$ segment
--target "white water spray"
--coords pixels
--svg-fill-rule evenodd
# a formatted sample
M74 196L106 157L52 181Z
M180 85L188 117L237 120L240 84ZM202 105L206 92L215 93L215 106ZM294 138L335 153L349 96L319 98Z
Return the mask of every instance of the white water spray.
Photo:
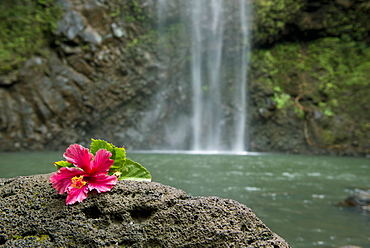
M162 65L161 78L164 86L163 90L167 92L156 98L156 104L166 107L161 113L171 113L162 121L164 130L162 144L157 144L155 148L165 150L218 151L225 151L242 152L246 150L247 81L247 72L249 60L250 20L250 5L247 0L158 0L156 4L158 17L158 30L160 38L158 52Z

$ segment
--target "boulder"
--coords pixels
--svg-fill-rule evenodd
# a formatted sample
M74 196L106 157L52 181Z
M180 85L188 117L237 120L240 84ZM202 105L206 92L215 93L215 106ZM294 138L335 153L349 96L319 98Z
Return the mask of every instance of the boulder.
M340 248L362 248L362 247L351 245L344 245L346 246L337 247Z
M59 195L51 186L49 179L50 174L46 174L8 179L0 179L0 247L7 247L269 247L273 248L284 247L290 247L283 239L273 232L255 215L251 209L233 200L214 197L191 197L181 190L153 182L120 181L110 192L91 195L81 203L70 206L65 205L65 195Z
M337 205L343 207L355 207L365 212L366 212L370 213L370 191L368 190L355 189L354 193L349 196L344 200L338 203Z

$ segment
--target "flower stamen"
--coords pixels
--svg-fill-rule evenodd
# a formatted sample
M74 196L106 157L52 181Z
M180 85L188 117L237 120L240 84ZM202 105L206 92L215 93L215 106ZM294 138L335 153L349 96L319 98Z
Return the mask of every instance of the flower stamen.
M77 189L79 189L83 187L85 185L86 185L87 182L82 180L83 178L82 174L81 176L78 177L76 176L71 179L72 183L72 185L71 186Z

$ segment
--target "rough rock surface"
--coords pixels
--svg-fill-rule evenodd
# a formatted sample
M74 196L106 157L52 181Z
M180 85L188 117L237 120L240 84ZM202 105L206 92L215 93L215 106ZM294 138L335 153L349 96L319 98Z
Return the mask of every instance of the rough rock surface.
M0 247L157 247L269 247L273 248L284 247L290 247L283 239L274 233L253 213L251 209L233 200L223 199L216 197L190 197L184 191L157 183L149 182L120 181L111 192L95 195L90 195L84 202L70 206L65 205L65 195L58 195L48 182L49 174L7 179L0 179Z

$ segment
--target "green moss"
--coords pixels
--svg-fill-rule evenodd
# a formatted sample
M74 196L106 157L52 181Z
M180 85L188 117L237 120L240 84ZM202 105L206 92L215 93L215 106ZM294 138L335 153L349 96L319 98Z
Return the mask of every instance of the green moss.
M0 6L0 19L7 20L0 22L0 74L17 68L22 61L35 54L42 54L42 48L46 46L49 40L48 34L56 28L56 23L61 16L61 8L55 4L55 0L39 0L35 1L19 0L3 0Z
M112 11L110 16L114 17L118 16L122 13L125 23L142 23L146 21L146 14L145 14L143 9L138 1L134 0L130 1L125 2L127 3L122 4L122 1L117 0L117 4L122 6L122 12L118 9L114 9L113 13Z
M44 243L45 241L50 240L50 236L49 235L45 235L35 236L36 235L24 236L24 237L20 235L15 235L14 234L13 239L17 240L21 239L36 240L40 242L40 243Z
M253 31L255 40L260 43L271 43L278 39L283 32L286 27L286 24L292 21L296 16L298 12L304 4L304 0L254 0L253 3L254 24Z
M129 52L136 52L136 49L140 48L144 48L147 51L151 51L153 52L156 46L157 39L157 35L156 31L152 30L150 30L145 33L137 36L131 40L130 39L127 43L127 48Z
M318 37L337 37L347 41L357 41L368 42L370 27L368 19L370 12L370 8L369 1L365 0L353 1L319 1L314 5L309 1L297 0L299 1L289 0L253 0L253 38L256 45L262 45L273 44L280 41L283 36L291 37L305 35L308 33L313 33ZM313 11L312 8L318 8ZM312 37L306 36L310 39Z
M131 8L135 16L135 20L140 22L144 22L146 19L146 15L140 5L137 1L133 1L129 2L133 5L131 5Z
M42 235L39 237L41 241L49 240L50 238L50 236L48 235Z
M306 44L290 43L277 45L269 50L258 50L254 51L252 59L252 77L259 82L264 82L274 88L275 93L274 98L279 100L288 99L282 94L287 94L292 96L292 100L299 95L310 98L315 105L328 116L332 116L343 109L343 103L354 105L353 96L356 90L365 88L370 79L370 48L361 43L351 42L344 42L338 38L325 38Z
M370 47L361 42L349 42L339 38L324 38L308 43L291 43L279 44L269 49L253 50L251 66L252 87L257 82L266 86L254 87L260 89L267 87L273 89L273 95L266 95L277 103L277 109L283 114L293 110L300 119L311 120L310 131L310 138L317 137L316 143L325 145L336 144L345 144L351 147L352 141L360 147L365 147L367 143L367 133L369 132L368 113L370 89L368 85L370 78Z
M325 144L330 144L334 143L335 139L335 137L332 131L330 130L324 130L322 133L321 140L322 138L322 143Z
M157 33L152 29L148 28L149 24L153 20L148 20L148 15L145 8L141 5L141 1L134 0L130 1L112 0L111 5L110 11L110 15L114 22L121 23L125 28L126 47L129 53L136 53L140 50L150 51L154 51L157 38Z
M294 108L294 112L296 113L299 118L303 120L305 118L304 114L305 115L303 110L298 108Z
M370 11L369 2L364 0L356 1L350 7L346 8L336 5L334 2L330 4L323 19L323 25L329 35L340 37L345 40L349 41L351 40L364 41L368 39L369 25L368 18Z
M278 109L282 109L291 98L291 96L285 93L282 93L282 91L280 87L278 86L273 86L274 94L271 98L272 98L272 100L276 102L276 105Z
M349 42L343 42L337 38L327 38L308 45L308 57L306 61L306 71L311 73L313 80L317 82L319 92L326 97L322 100L326 104L319 104L320 108L328 113L328 108L333 112L339 112L346 108L358 105L362 99L354 99L354 95L358 90L362 89L366 90L370 77L370 71L367 69L370 68L370 48L361 43Z

